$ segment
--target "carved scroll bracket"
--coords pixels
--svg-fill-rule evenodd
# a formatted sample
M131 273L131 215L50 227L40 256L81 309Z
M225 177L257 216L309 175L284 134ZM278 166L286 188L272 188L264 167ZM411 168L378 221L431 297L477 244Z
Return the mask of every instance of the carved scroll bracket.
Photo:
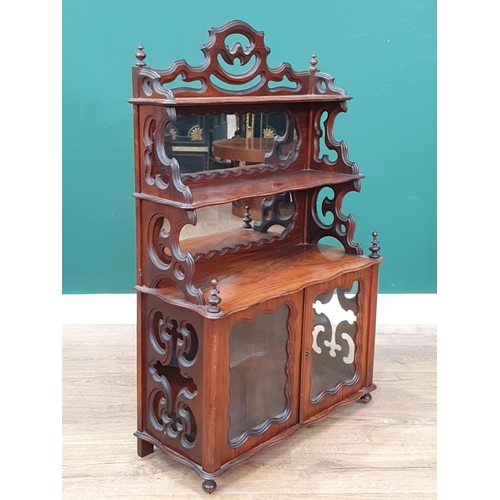
M145 201L143 202L144 218L147 229L146 239L147 251L143 254L148 257L145 267L146 271L145 282L148 287L155 288L159 287L164 279L172 281L180 287L187 301L200 305L204 304L203 292L192 284L195 268L195 262L193 257L189 252L183 253L180 247L180 232L186 224L196 225L196 212L192 210L186 210Z
M262 202L262 217L261 221L255 221L253 228L255 232L265 233L274 225L278 225L289 231L292 228L293 224L295 209L295 205L292 200L292 196L290 192L286 192L264 199Z
M349 183L330 186L329 187L333 192L333 198L325 188L320 188L316 190L312 198L312 203L310 208L313 222L311 221L308 228L309 238L312 244L316 244L324 237L330 236L338 240L342 245L347 254L362 255L363 251L361 244L353 241L356 223L353 214L345 215L342 210L342 206L343 200L346 194L352 191L359 191L359 183L355 181ZM319 206L319 212L315 209Z
M337 141L334 136L334 122L339 113L348 111L346 102L339 102L332 105L330 109L322 108L317 111L314 120L314 130L315 136L313 142L313 159L319 167L323 167L336 172L357 175L359 174L359 169L357 164L349 159L347 144L343 141ZM320 156L320 141L323 139L326 148L336 153L337 157L335 161L330 161L327 155ZM356 182L356 190L360 191L360 183L358 179ZM325 131L324 137L320 126L323 124ZM321 124L321 118L325 112L326 117Z
M174 201L187 204L192 203L192 194L190 189L183 183L178 162L174 157L170 158L165 149L165 132L168 125L176 120L176 110L172 107L152 107L141 109L142 118L143 138L143 165L142 169L144 192L161 197L167 197Z

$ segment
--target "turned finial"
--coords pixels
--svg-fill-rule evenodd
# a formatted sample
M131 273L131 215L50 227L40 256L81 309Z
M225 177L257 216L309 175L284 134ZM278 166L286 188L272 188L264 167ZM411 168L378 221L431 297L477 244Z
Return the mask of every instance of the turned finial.
M309 69L310 72L317 71L316 67L317 63L318 63L316 54L315 53L311 56L310 65L311 65Z
M245 207L246 210L243 219L243 226L241 226L245 229L251 229L252 227L250 223L252 222L252 220L250 216L250 212L249 210L250 208L247 204Z
M209 305L207 309L209 313L217 313L221 312L221 308L219 306L221 299L219 296L220 292L217 288L218 281L214 278L211 282L212 287L209 292L209 296L207 301Z
M378 255L380 248L378 244L378 239L377 241L378 233L373 231L372 235L373 239L372 240L372 246L368 247L371 252L371 253L368 258L376 259L380 258L380 255Z
M138 60L135 65L139 67L143 67L147 65L146 64L144 61L145 57L146 59L146 55L144 52L144 48L141 43L138 47L138 51L135 55L136 59Z

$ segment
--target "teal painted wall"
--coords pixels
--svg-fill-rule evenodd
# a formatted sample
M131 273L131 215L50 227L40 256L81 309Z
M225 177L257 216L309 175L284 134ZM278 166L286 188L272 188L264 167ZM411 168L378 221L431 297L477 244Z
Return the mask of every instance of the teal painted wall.
M346 114L341 114L337 120L335 136L348 142L350 160L356 161L365 177L360 192L346 196L345 210L357 218L356 238L367 251L372 230L378 230L382 255L388 260L381 268L380 293L436 293L436 0L341 0L272 2L268 0L239 3L224 0L208 1L138 3L127 0L65 0L63 8L63 293L132 293L135 282L135 253L134 204L132 110L127 101L131 96L131 68L135 63L134 55L139 42L145 46L148 66L165 69L174 59L185 59L193 66L202 62L200 46L208 40L208 28L220 26L233 19L241 19L265 33L265 41L271 52L268 61L272 68L289 61L296 70L307 70L312 52L317 52L319 70L336 76L336 83L354 97Z

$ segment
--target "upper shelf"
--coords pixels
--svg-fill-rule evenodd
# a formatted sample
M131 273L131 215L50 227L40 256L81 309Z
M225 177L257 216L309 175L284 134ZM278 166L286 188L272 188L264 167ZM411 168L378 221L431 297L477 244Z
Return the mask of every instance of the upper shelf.
M173 206L184 209L198 209L204 207L229 203L240 199L258 197L265 197L289 191L299 191L323 186L334 185L362 179L364 175L355 175L319 170L302 170L285 173L280 172L263 175L255 175L236 178L232 178L230 183L221 181L208 183L194 183L189 185L192 195L192 203L183 203L142 193L134 193L133 196L137 198L146 199L162 204Z
M174 107L197 106L205 105L209 106L218 105L229 105L233 104L238 105L278 103L290 104L295 103L320 102L341 102L351 100L353 97L346 95L321 95L307 94L299 95L268 95L264 96L256 95L227 96L199 97L191 97L167 99L153 98L132 98L127 101L132 104L145 104L149 105Z

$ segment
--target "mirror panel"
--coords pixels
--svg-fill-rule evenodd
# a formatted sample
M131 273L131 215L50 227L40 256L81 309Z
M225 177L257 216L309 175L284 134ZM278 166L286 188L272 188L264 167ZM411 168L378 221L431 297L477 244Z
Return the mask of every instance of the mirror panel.
M258 242L266 241L270 242L286 236L292 227L292 217L295 209L290 192L275 197L242 199L231 203L206 207L197 210L197 226L187 225L182 228L180 235L180 248L183 253L190 252L197 261L202 257L209 257L218 253L223 254L230 250L235 251L240 247L248 248ZM267 206L275 199L281 203L275 203L279 210L280 219L277 223L269 212L273 212ZM264 203L264 218L262 218L263 208Z
M168 123L165 130L165 150L168 157L178 160L183 180L197 180L204 177L203 172L210 172L210 176L217 176L217 172L224 172L230 169L244 169L256 165L275 165L285 167L298 156L298 135L294 119L283 112L270 112L268 113L222 114L214 115L177 115L176 120Z

